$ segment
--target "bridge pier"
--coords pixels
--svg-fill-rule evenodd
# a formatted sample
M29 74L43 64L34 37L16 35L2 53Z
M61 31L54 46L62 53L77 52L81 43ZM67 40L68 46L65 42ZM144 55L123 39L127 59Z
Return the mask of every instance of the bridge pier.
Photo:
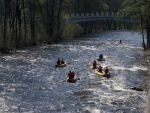
M78 13L76 13L76 17L80 17Z
M84 17L84 13L81 13L81 17Z
M89 13L86 13L86 16L89 16Z
M96 16L100 15L98 14L100 13L96 12Z

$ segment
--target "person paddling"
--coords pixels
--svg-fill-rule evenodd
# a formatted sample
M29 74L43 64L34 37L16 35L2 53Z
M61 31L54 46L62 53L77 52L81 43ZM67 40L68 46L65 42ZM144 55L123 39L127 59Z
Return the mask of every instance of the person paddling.
M67 78L69 78L70 79L75 77L75 75L74 71L69 71L68 76L67 74Z
M71 78L72 76L71 71L69 71L68 75L67 73L67 78Z
M97 64L95 60L94 60L92 64L94 70L95 69L97 68Z
M60 59L57 60L57 65L60 65L61 63Z
M79 78L77 79L75 74L73 69L71 72L70 70L66 78L67 82L74 83L78 80L81 80Z
M61 64L65 64L64 59L63 61L63 57L61 60Z
M103 54L100 54L99 57L100 60L104 59L103 58Z
M104 70L104 71L107 75L109 72L109 70L107 66Z
M121 38L119 42L121 45L122 41Z
M73 77L75 77L75 73L73 69L71 72L71 73Z
M98 72L103 73L102 70L102 66L99 66L97 70Z

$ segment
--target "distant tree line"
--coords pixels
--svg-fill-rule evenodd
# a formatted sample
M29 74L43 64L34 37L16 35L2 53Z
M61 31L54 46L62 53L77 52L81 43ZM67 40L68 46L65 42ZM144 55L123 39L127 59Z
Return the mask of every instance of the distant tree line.
M105 22L85 22L78 24L66 24L67 16L67 14L76 13L80 13L101 12L117 12L121 9L121 5L123 2L123 0L112 0L114 1L108 0L0 0L0 51L2 52L6 52L10 50L15 49L26 46L37 45L42 43L46 44L50 44L60 42L62 39L76 37L82 34L92 32L98 29L108 29L110 25L107 24L111 22L109 22L103 23ZM149 24L146 19L144 15L148 16L147 13L141 12L141 14L144 20L144 23ZM149 29L148 25L146 29ZM148 6L143 6L146 7Z

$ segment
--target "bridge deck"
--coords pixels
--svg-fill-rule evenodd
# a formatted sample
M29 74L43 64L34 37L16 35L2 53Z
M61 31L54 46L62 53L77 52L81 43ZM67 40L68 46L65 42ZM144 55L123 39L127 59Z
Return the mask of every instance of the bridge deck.
M71 16L68 16L68 21L67 22L68 24L82 22L90 21L105 20L120 21L130 22L134 23L138 23L140 22L136 20L131 17L122 17L117 15L113 15L115 14L113 13L112 12L110 16L107 12L107 15L104 15L102 12L101 15L97 14L95 16L92 12L91 14L85 13L87 14L80 14L82 15L76 14L77 15L72 14Z

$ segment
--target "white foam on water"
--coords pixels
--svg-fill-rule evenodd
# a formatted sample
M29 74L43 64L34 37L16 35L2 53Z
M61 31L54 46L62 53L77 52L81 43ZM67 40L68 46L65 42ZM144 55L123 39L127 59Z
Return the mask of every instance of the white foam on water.
M9 108L5 102L5 99L1 97L0 98L0 112L3 113L7 112L9 109Z
M92 108L88 106L89 107L87 107L84 109L90 113L100 113L100 110L96 108Z
M17 50L16 52L21 53L25 53L29 51L27 50Z
M138 66L134 66L136 65L133 66L129 68L124 67L120 66L111 66L112 69L119 70L127 70L134 71L141 70L146 71L148 69L146 67Z
M82 50L96 50L98 49L94 46L89 46L91 47L87 46L80 46Z
M122 47L133 49L141 49L142 47L129 46L128 44L128 46L124 46Z
M134 71L141 70L146 71L148 69L146 67L136 66L135 65L130 68L128 68L129 70Z

